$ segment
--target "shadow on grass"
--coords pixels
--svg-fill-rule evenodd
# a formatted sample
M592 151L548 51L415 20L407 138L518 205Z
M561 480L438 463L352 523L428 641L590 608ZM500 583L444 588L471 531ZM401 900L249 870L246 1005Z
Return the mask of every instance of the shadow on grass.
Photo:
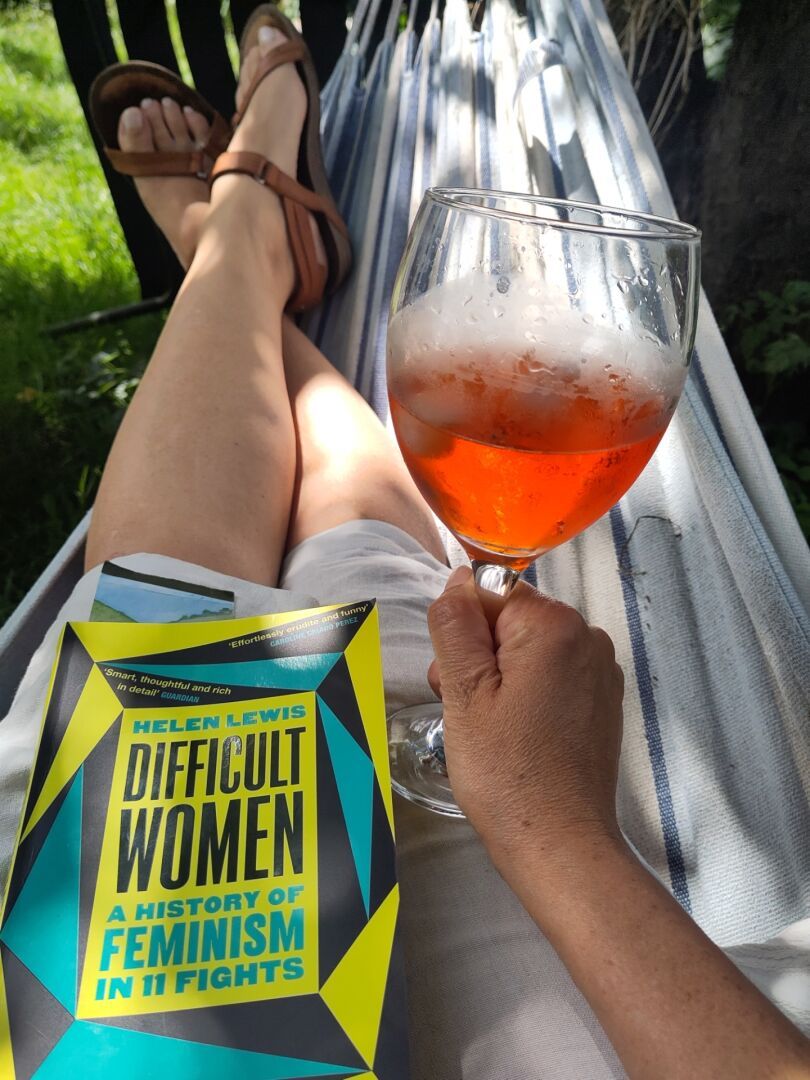
M0 43L0 61L4 62L16 74L29 76L46 85L53 85L63 82L65 78L64 62L60 53L51 54L43 52L40 42L35 46L13 41L6 37Z
M21 154L27 155L36 150L47 149L64 137L65 133L71 131L73 125L55 112L35 111L27 101L8 101L0 103L0 138L12 143Z
M98 480L118 423L155 344L163 316L148 316L55 339L44 336L41 329L57 320L130 299L130 295L114 294L115 282L84 288L53 271L39 276L34 289L20 270L0 266L0 381L7 365L14 363L21 377L0 388L0 431L3 435L0 453L0 519L5 527L0 553L0 624L8 616L95 497ZM17 297L20 304L9 303L9 297Z

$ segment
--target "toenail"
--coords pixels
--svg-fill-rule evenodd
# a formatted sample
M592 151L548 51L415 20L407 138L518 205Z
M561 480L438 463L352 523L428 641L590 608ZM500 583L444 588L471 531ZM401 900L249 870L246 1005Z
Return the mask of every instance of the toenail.
M258 35L258 40L262 51L267 52L271 48L277 45L284 39L284 35L276 28L266 25L259 28Z
M124 129L131 132L135 132L141 130L143 123L142 115L139 109L134 107L130 107L123 112L122 117L122 121Z
M141 103L141 107L146 108L150 106L154 103L153 99L147 97L147 98L142 99Z

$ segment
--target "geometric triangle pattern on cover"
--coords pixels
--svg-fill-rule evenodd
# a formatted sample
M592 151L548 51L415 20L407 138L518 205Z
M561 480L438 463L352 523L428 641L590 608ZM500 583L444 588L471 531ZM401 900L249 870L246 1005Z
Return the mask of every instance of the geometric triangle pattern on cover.
M399 886L395 886L380 906L321 989L321 996L353 1042L369 1067L373 1066L380 1020L387 983L388 970L394 939L399 899ZM382 956L387 962L379 963Z
M82 1021L75 1021L36 1073L37 1080L60 1080L69 1075L84 1077L88 1060L105 1064L97 1075L109 1076L110 1080L162 1080L173 1077L237 1077L241 1080L302 1080L306 1078L357 1077L358 1071L326 1063L281 1057L192 1042Z
M54 671L46 707L47 715L31 778L30 788L26 801L28 808L33 809L77 703L95 662L77 637L71 625L65 624L62 641L68 647L68 660Z
M79 877L83 770L80 769L73 780L47 837L0 932L0 940L36 977L71 1014L75 1014L79 895Z
M4 945L0 945L1 971L5 984L8 1030L5 1042L3 1037L2 1002L0 1002L0 1077L24 1080L35 1075L39 1067L65 1032L73 1022L73 1018L39 981ZM8 1055L4 1058L4 1046L8 1048ZM0 984L0 999L4 993Z
M344 818L354 859L358 879L367 915L369 911L371 860L373 796L374 790L374 768L372 762L328 706L319 696L318 700L320 714L326 736Z
M318 974L319 986L324 983L368 922L368 917L360 887L350 841L343 814L331 757L323 724L318 722L316 728L317 750L318 863L318 892L319 922L323 930L318 939ZM332 1055L332 1060L349 1060Z
M52 763L40 793L26 823L23 838L29 834L39 819L51 804L121 712L120 704L98 667L94 667L90 672L70 722Z
M368 655L374 655L373 644L379 632L379 620L376 605L370 615L359 628L352 640L347 646L344 654L358 706L362 715L369 718L376 716L377 703L384 699L382 668L378 662L368 663ZM386 724L366 723L366 733L371 757L378 775L385 776L388 771L388 744ZM392 834L394 830L393 796L390 785L386 785L382 793L385 808Z
M309 655L303 658L278 658L270 660L193 665L131 664L116 664L123 671L139 672L171 679L185 679L200 683L214 683L222 685L240 685L305 691L316 689L341 654L337 652L317 655Z

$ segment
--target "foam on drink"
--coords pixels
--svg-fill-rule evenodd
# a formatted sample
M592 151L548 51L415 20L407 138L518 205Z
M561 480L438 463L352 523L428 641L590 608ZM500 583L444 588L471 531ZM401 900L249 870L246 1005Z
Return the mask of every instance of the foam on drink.
M441 285L393 317L389 331L389 390L393 419L405 460L427 500L474 555L503 556L503 561L528 562L531 556L564 541L599 517L622 495L648 461L675 409L685 375L679 352L637 338L613 324L595 325L570 308L567 296L550 289L545 292L517 277L503 291L480 277Z

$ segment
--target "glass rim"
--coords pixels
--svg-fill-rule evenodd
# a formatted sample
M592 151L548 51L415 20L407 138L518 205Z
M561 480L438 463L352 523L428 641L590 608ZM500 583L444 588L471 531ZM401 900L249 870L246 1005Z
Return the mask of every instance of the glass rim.
M425 198L461 211L531 224L541 223L553 229L591 233L599 235L650 241L676 241L696 245L701 239L701 229L680 221L630 209L516 192L481 188L447 187L431 187L425 190ZM465 197L477 197L514 199L528 204L558 208L573 208L598 215L611 214L633 221L642 222L655 228L626 228L595 223L563 221L523 214L516 210L478 205L471 201L465 202Z

